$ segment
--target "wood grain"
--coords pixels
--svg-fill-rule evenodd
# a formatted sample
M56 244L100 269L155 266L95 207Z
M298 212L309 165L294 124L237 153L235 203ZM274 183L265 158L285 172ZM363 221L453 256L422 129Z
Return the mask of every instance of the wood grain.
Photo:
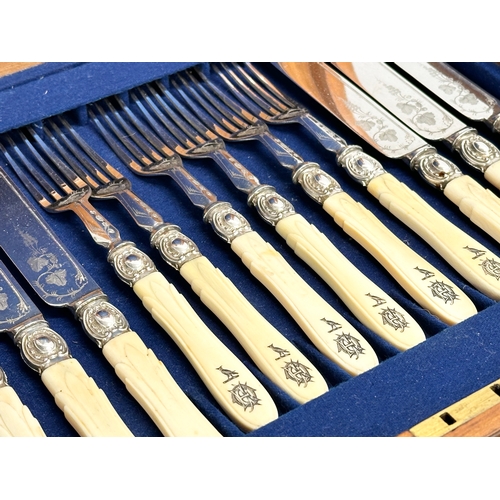
M6 76L38 65L43 63L35 62L0 62L0 77Z
M500 379L499 379L464 398L400 434L398 437L463 437L470 436L479 437L500 435Z

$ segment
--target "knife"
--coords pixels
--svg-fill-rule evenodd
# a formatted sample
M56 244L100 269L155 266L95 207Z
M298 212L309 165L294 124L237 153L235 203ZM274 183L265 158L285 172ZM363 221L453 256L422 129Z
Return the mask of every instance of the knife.
M442 62L435 62L431 63L423 62L410 63L405 61L394 63L446 103L468 119L485 123L492 130L500 133L500 101L461 74L449 65ZM488 181L498 187L500 183L500 168L498 162L486 169L483 174Z
M488 180L498 188L500 187L500 152L496 146L478 134L476 130L469 127L409 82L385 63L373 62L366 63L334 62L333 65L380 103L406 125L428 141L442 141L451 149L458 152L466 163L484 173L491 169Z
M455 164L438 154L437 150L383 108L351 82L325 63L287 63L276 63L286 75L356 133L381 153L390 158L398 158L404 160L412 169L417 171L427 183L443 192L475 224L496 240L500 242L500 200L490 191L484 188L472 178L463 174Z
M72 357L65 341L58 333L51 329L36 306L15 280L4 264L0 261L0 333L7 333L19 349L25 363L40 374L42 381L54 398L57 405L64 413L65 417L80 435L97 437L110 436L132 437L133 435L113 407L105 394L87 374L78 361Z
M29 408L23 404L21 400L13 388L8 384L7 377L3 369L0 366L0 437L46 437L45 433L37 420L32 414ZM1 310L3 306L6 295L3 291L0 291Z
M0 229L0 245L40 298L50 306L69 308L80 322L87 335L102 349L103 353L127 388L165 435L171 436L196 436L200 435L219 436L218 432L192 403L176 383L161 361L144 344L138 335L129 328L128 322L122 313L110 303L97 284L58 239L28 201L11 182L4 170L0 168L0 198L2 202L3 217Z
M432 92L450 106L467 118L485 123L493 131L500 132L500 101L492 95L464 76L447 63L441 62L396 62L395 64Z

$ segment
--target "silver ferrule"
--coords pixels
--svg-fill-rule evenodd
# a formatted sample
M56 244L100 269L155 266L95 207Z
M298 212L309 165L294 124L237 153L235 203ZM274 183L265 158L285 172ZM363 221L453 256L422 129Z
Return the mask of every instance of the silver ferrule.
M496 146L478 134L476 130L472 128L467 128L454 135L448 139L451 144L452 149L458 152L466 163L484 173L488 167L500 159L500 152Z
M119 278L130 286L132 286L138 281L148 275L156 271L156 267L150 257L136 247L134 243L130 242L122 242L111 250L108 254L108 262L110 262Z
M102 349L107 342L116 337L130 330L128 322L123 314L114 306L108 301L106 296L103 295L91 298L87 301L82 303L77 309L75 313L76 317L80 321L85 332L88 336L91 339Z
M351 145L346 147L337 157L337 163L347 171L350 177L363 186L366 187L372 179L386 173L386 172L379 161L365 153L360 146Z
M177 270L181 268L183 264L201 256L201 253L194 242L180 231L180 227L172 224L164 224L157 229L152 235L150 239L151 245L159 251L163 259L170 265Z
M250 206L254 206L257 210L261 218L270 224L274 226L281 220L296 213L295 212L293 205L287 200L276 192L274 187L267 185L261 185L251 191L248 196L247 201Z
M309 196L315 201L322 205L326 199L333 195L343 191L339 183L331 176L323 170L322 170L318 164L309 162L294 171L292 178L293 182L300 184L304 191Z
M492 129L497 132L500 133L500 113L495 115L494 115L488 120L491 124Z
M8 384L7 375L6 375L4 370L0 367L0 388L8 386Z
M36 320L12 331L14 342L20 350L22 358L28 366L40 374L50 366L64 360L71 358L68 347L64 339L60 335L50 328L45 320Z
M229 243L230 243L237 237L253 230L247 220L238 212L231 207L230 203L226 202L216 202L207 207L204 213L203 219L205 222L210 224L217 235Z
M463 175L456 165L439 154L433 146L426 145L407 156L405 160L409 162L411 168L417 171L426 182L437 189L443 190L450 181Z

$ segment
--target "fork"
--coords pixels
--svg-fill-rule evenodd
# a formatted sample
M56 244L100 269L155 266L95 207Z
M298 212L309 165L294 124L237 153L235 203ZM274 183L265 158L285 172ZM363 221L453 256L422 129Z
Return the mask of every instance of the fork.
M60 116L58 120L63 125L62 131L53 120L47 122L46 133L53 145L71 166L85 180L92 190L92 197L98 199L115 198L121 203L139 226L151 233L150 240L151 244L158 249L163 259L178 271L192 285L193 289L210 309L220 319L239 341L262 372L266 375L277 385L299 402L305 402L318 395L315 388L296 384L283 369L282 359L277 359L275 353L268 345L273 345L289 352L291 357L302 362L305 366L310 364L299 351L256 310L233 283L200 252L197 245L189 238L180 232L179 226L163 222L161 215L156 212L132 191L130 181L94 151L66 119Z
M25 169L4 148L4 152L12 168L31 194L46 211L53 212L71 210L80 218L96 243L108 249L108 259L119 277L131 286L153 317L173 339L190 362L215 399L231 419L244 430L253 430L277 418L276 406L267 391L253 374L215 335L204 323L187 301L157 269L151 259L137 248L134 243L121 240L119 231L89 203L91 191L87 184L49 147L33 127L26 127L29 138L23 131L19 131L20 138L31 154L30 159L11 137L6 138ZM183 435L220 435L182 392L161 362L149 350L146 356L153 357L155 366L150 367L150 361L141 356L136 342L131 342L110 351L105 350L109 343L104 346L103 353L132 394L136 397L157 424L170 431L171 423L181 429ZM227 367L239 374L242 383L235 383L230 391L225 384L225 379L217 367ZM251 393L247 399L235 397L241 390L241 386ZM57 172L61 173L74 185L73 189ZM35 163L46 172L44 177L35 167ZM159 373L156 384L148 379ZM155 394L157 390L162 393L150 401L151 393Z
M317 119L306 109L295 102L281 91L251 63L223 65L213 67L229 90L245 107L262 120L273 125L297 123L306 128L323 147L334 154L339 165L345 169L352 179L361 184L390 212L421 237L473 286L486 295L496 300L500 300L500 281L495 273L484 272L483 268L474 261L478 251L485 256L485 262L499 262L498 257L434 209L417 194L386 171L377 160L363 152L361 147L350 145ZM334 215L333 208L314 196L310 194L330 215Z
M182 151L182 147L169 139L169 145L165 144L120 98L114 97L129 120L126 120L108 99L105 108L96 104L97 115L90 113L91 117L106 141L132 170L140 175L167 175L175 181L194 205L204 210L203 220L210 224L217 235L227 242L249 270L273 295L282 305L316 347L326 356L349 373L356 374L378 364L377 356L368 342L329 304L319 294L313 290L280 254L256 232L252 230L248 221L227 202L218 201L217 197L177 163L174 167L169 160L174 153L173 148ZM166 161L153 161L158 154L163 154ZM271 344L270 349L278 347Z
M190 141L201 135L197 142L205 141L204 151L215 131L227 140L259 140L268 146L283 166L292 168L313 186L328 187L322 194L325 198L324 205L334 208L334 219L349 234L373 254L420 305L433 313L448 324L455 324L475 314L477 310L471 300L447 277L406 245L398 238L371 213L342 191L338 183L332 179L314 163L306 162L296 153L272 135L265 124L244 110L236 117L234 110L238 106L228 107L233 102L205 77L200 71L196 72L200 80L196 80L194 70L183 73L190 78L188 83L185 78L178 84L182 74L171 80L185 101L195 112L200 120L187 110L163 84L159 83L161 94L155 93L155 103L161 104L162 109L172 118L175 111L184 117L183 130L187 130L186 120L197 129L191 135ZM231 156L231 161L221 161L220 156L215 159L236 187L248 194L248 201L260 211L269 201L278 198L273 189L271 195L259 186L258 180ZM278 210L278 217L273 221L267 216L268 221L277 224L276 229L295 250L308 244L308 237L302 237L289 212L285 218ZM433 275L439 284L430 288L422 274L424 269L426 277ZM436 293L439 285L451 291L452 295ZM165 117L157 106L153 108L158 118ZM175 125L180 125L182 118L178 117ZM302 228L309 224L302 219ZM238 181L250 179L247 183ZM310 244L309 252L313 251ZM151 98L146 103L151 104Z
M139 89L143 99L139 100L135 93L131 95L148 122L159 134L163 132L162 138L169 140L149 111L153 112L165 127L174 128L176 124L181 130L175 130L177 140L183 140L184 147L177 145L176 151L185 156L208 156L217 162L231 179L236 187L248 195L249 204L253 204L262 218L274 226L277 231L295 251L298 256L324 279L363 324L400 350L404 350L424 340L425 335L415 320L387 294L364 275L340 252L326 236L300 214L296 213L291 203L270 186L261 184L258 179L226 151L223 141L201 125L177 100L173 101L177 111L182 111L190 123L186 123L161 97L150 84L149 92ZM137 123L137 119L128 106L125 111ZM168 120L162 110L168 113L168 118L175 120L175 125ZM399 319L392 321L387 317L392 314ZM191 131L190 125L194 125L197 131ZM201 137L201 133L205 133L205 138Z

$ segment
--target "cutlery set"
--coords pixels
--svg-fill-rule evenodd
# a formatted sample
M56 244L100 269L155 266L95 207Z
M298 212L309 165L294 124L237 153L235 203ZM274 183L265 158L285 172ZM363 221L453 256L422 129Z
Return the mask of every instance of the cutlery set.
M68 112L0 135L0 202L2 209L0 246L5 256L0 264L0 330L12 339L27 366L38 373L68 422L79 436L134 436L108 399L108 395L72 354L67 340L55 331L30 296L45 306L69 310L128 391L163 436L220 436L251 432L272 423L289 410L313 401L341 382L369 371L399 352L415 348L444 327L456 325L476 315L482 303L500 300L500 259L493 249L500 241L500 201L494 191L500 187L500 152L493 142L465 122L482 120L498 131L498 101L442 63L276 63L264 73L255 64L218 64L197 66L87 105L83 120ZM169 353L151 349L117 306L45 221L41 212L70 221L79 240L97 244L94 257L108 263L121 286L131 289L142 306L187 361L186 374L208 394L214 409L201 408L193 391L185 391L178 371L169 365ZM0 367L0 436L46 436L43 428L15 392ZM297 84L304 96L322 105L342 125L359 136L359 144L351 144L352 132L342 137L279 87L284 78ZM305 159L286 143L286 127L298 127L304 137L312 138L339 167ZM398 173L390 173L380 158L405 161L433 189L411 190ZM466 232L446 217L432 193L441 191L467 219L472 229ZM133 190L136 182L154 182L164 201L153 208L148 197ZM179 210L202 223L196 241L186 234L177 218ZM408 229L424 242L416 250L401 237ZM252 141L258 160L243 157L240 145ZM284 173L293 186L284 193L272 186ZM248 270L244 281L231 279L232 265ZM320 218L327 231L314 224L317 203L330 218ZM373 203L363 196L364 187L388 212L370 209ZM437 102L439 97L465 116L461 121ZM453 161L440 152L440 141L459 154ZM211 412L221 412L228 421L226 427L214 423ZM284 309L286 329L268 312ZM213 251L225 255L220 269L210 258ZM249 298L251 289L258 290L266 304ZM362 271L356 262L369 262L375 273ZM133 225L145 238L128 240ZM251 170L256 161L265 163L258 177ZM388 228L385 217L395 217L397 232ZM151 255L142 249L145 243L154 249ZM478 173L493 187L484 188ZM300 212L306 198L310 211Z

